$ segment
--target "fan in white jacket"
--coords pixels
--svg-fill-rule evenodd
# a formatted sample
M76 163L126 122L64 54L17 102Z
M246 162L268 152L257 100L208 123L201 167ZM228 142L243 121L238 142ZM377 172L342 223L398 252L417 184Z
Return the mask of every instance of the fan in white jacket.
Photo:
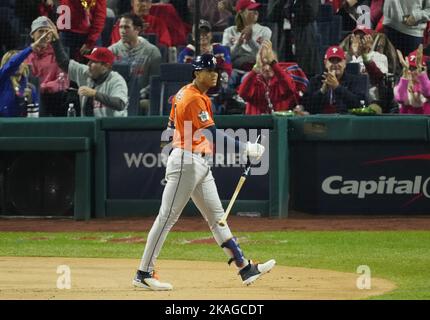
M384 30L388 37L395 47L401 51L403 55L407 55L418 47L422 42L427 23L430 19L430 0L385 0L383 9L384 21Z
M257 10L260 4L252 0L239 0L236 5L236 9L237 13L236 18L236 25L228 28L224 30L222 45L230 47L233 68L245 71L250 71L255 63L256 61L256 56L264 40L271 41L272 31L268 28L257 23L258 17L259 15Z

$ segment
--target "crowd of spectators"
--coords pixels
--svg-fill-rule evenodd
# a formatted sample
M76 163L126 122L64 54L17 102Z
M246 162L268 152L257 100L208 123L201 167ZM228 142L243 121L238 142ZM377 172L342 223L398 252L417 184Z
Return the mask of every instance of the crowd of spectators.
M151 114L152 91L152 80L160 77L160 64L191 63L197 53L212 53L216 57L220 75L219 87L208 93L211 98L214 114L242 113L256 115L290 110L299 115L322 113L347 113L354 108L369 106L378 113L430 114L430 83L427 72L427 64L430 54L430 0L200 0L197 8L195 0L180 1L166 0L35 0L18 1L1 0L0 5L0 117L28 116L28 108L40 105L39 116L67 116L68 105L73 101L79 116L119 116ZM194 25L194 14L198 10L200 19L198 25ZM71 17L68 25L67 14Z

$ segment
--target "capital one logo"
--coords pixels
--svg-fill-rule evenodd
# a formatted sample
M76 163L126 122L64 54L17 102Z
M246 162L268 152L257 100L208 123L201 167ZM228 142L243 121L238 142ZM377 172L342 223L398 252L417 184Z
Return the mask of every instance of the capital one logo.
M405 207L423 197L430 198L430 186L429 188L430 177L418 175L409 179L400 179L394 176L388 177L384 176L380 176L374 179L363 180L349 179L339 175L333 175L324 179L321 186L323 192L330 195L354 195L359 199L364 199L369 196L382 195L409 195L414 196L402 206ZM382 164L389 162L420 161L430 161L430 153L418 154L389 157L381 159L368 161L361 164L365 166L369 165Z
M376 195L384 195L382 194L391 195L395 194L402 195L422 195L430 199L429 185L430 177L415 176L413 180L399 180L395 177L389 177L381 176L376 180L362 180L346 179L342 176L338 175L333 176L330 176L324 179L322 183L322 189L324 193L331 195L354 195L360 199L364 199L369 196Z

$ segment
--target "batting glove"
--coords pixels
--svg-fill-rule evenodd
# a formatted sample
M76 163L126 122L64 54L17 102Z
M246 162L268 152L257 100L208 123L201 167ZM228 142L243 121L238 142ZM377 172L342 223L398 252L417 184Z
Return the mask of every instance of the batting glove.
M259 160L262 156L265 150L265 147L262 145L258 143L255 143L247 142L246 147L246 152L248 156L257 159L255 160Z

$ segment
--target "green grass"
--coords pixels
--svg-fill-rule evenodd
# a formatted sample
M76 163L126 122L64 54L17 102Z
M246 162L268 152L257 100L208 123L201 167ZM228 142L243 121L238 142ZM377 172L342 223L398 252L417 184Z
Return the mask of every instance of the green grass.
M236 233L241 242L241 246L247 256L261 261L274 257L280 265L328 269L354 273L359 265L366 265L370 267L373 277L385 278L394 282L398 288L392 292L372 299L430 299L430 232L421 231L391 232L298 232L268 232ZM143 243L111 242L112 239L140 236L146 239L146 233L37 233L5 232L0 234L0 256L41 256L74 257L133 258L139 260L143 250ZM226 261L225 254L215 245L185 243L189 240L211 236L210 232L171 232L161 253L160 259L202 260L213 261ZM86 236L93 239L83 240Z

